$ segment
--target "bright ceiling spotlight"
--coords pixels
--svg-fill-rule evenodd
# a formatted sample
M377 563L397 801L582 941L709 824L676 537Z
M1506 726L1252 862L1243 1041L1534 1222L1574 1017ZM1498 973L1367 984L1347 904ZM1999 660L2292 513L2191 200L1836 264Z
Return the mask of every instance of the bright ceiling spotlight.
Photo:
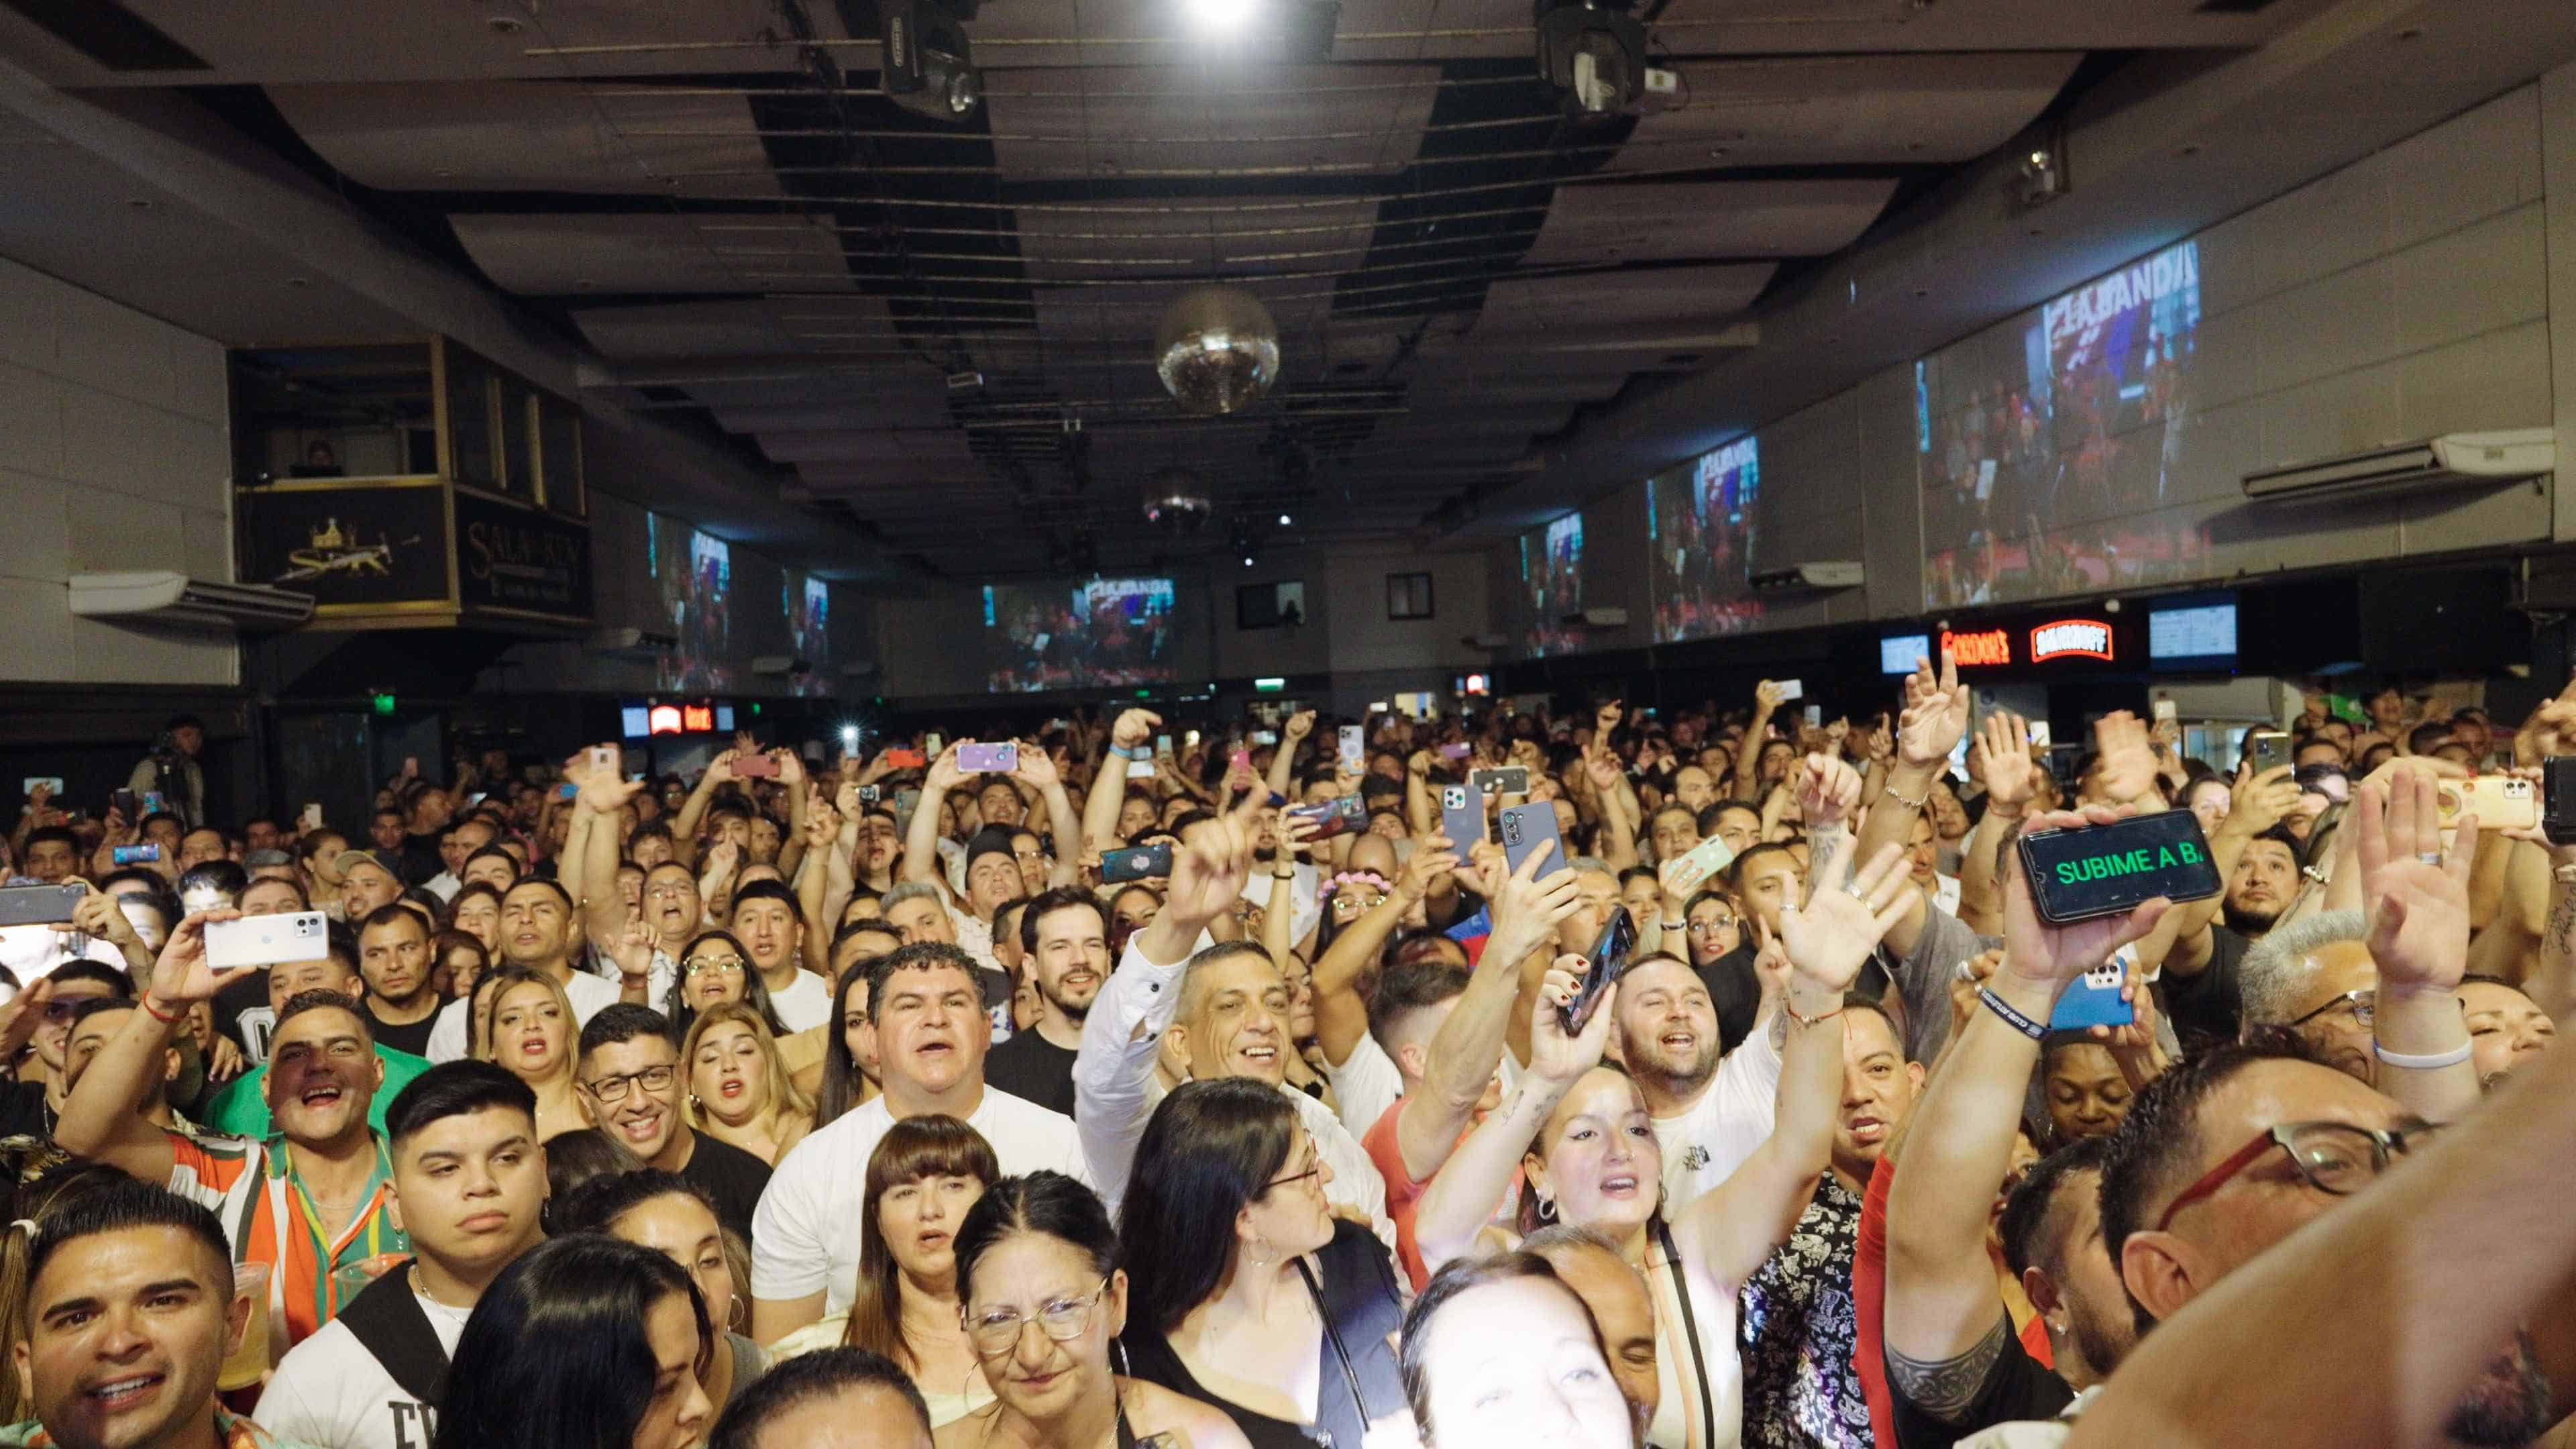
M1258 0L1183 0L1184 13L1192 29L1205 36L1224 37L1239 34L1248 26L1258 6Z

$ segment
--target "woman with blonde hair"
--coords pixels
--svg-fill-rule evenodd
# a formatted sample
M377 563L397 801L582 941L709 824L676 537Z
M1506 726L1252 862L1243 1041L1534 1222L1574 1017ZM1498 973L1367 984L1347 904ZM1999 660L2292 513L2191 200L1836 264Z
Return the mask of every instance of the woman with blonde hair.
M588 1129L592 1124L574 1090L579 1020L563 986L550 976L513 967L489 975L490 1026L482 1055L527 1083L536 1094L538 1138L542 1140L561 1132Z
M860 1222L861 1264L850 1309L793 1333L769 1346L773 1362L824 1348L855 1347L881 1354L906 1370L923 1394L934 1428L961 1418L995 1398L960 1319L954 1241L968 1209L1000 1178L996 1156L984 1138L966 1123L943 1114L897 1120L880 1141L869 1160Z
M777 1042L758 1010L743 1002L723 1002L700 1010L688 1026L681 1057L689 1078L688 1115L693 1128L752 1154L773 1167L813 1128L814 1104L796 1085L779 1052Z

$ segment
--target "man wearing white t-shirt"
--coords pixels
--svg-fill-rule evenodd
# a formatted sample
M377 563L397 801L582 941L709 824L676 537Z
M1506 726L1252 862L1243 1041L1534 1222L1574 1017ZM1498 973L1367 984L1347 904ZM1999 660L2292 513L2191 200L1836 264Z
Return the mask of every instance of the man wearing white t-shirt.
M808 1135L779 1164L753 1218L753 1337L769 1343L832 1312L845 1312L856 1290L861 1236L855 1226L863 1210L868 1162L878 1142L897 1119L941 1113L961 1119L990 1143L1005 1175L1050 1169L1093 1180L1072 1120L986 1085L983 1067L992 1032L974 963L951 944L923 942L904 946L869 965L868 1028L876 1043L882 1095Z
M1250 874L1254 838L1267 797L1255 790L1225 814L1193 824L1174 858L1169 894L1154 921L1131 938L1121 962L1087 1014L1075 1067L1078 1130L1104 1199L1114 1207L1122 1198L1133 1159L1156 1102L1154 1064L1167 1032L1193 1080L1244 1075L1278 1087L1296 1109L1332 1174L1325 1191L1334 1205L1362 1211L1392 1245L1383 1180L1358 1142L1327 1106L1284 1085L1285 1056L1294 1051L1285 981L1264 948L1248 943L1220 943L1192 956L1190 947L1210 921L1231 907Z
M832 1016L832 991L822 977L801 967L802 921L796 897L782 882L763 880L738 888L733 899L731 928L763 982L773 1009L790 1032L806 1031L825 1022Z
M580 1024L619 999L643 1000L646 979L639 973L627 987L573 967L573 953L582 939L582 924L570 895L552 880L533 876L515 883L502 899L499 948L503 964L547 974L563 986ZM467 1001L461 998L442 1009L430 1036L426 1054L434 1063L460 1060L468 1055Z
M1700 974L1678 958L1659 954L1634 960L1620 980L1615 1012L1623 1059L1647 1102L1662 1155L1665 1202L1674 1213L1725 1180L1772 1132L1781 1064L1780 1048L1771 1042L1767 1014L1738 1048L1721 1059L1719 1030L1713 1001Z
M536 1135L534 1094L524 1083L489 1062L458 1062L433 1067L399 1093L387 1111L393 1170L393 1215L412 1243L412 1262L379 1277L331 1320L285 1355L258 1403L257 1420L280 1438L330 1449L427 1449L434 1439L439 1390L461 1330L483 1291L517 1257L544 1237L540 1216L547 1194L545 1155Z

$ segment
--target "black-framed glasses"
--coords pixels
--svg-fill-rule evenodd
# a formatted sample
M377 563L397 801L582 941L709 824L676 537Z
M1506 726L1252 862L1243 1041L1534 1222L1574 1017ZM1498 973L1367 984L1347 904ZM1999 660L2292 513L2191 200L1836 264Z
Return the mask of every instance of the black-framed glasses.
M2298 1176L2312 1188L2337 1196L2349 1195L2380 1177L2395 1158L2405 1155L2413 1144L2437 1130L2433 1124L2417 1124L2391 1132L2338 1122L2302 1122L2276 1125L2255 1137L2178 1195L2159 1218L2156 1230L2165 1232L2174 1216L2185 1206L2215 1194L2226 1183L2276 1147L2286 1152Z
M2302 1026L2323 1016L2339 1011L2349 1011L2357 1025L2365 1029L2373 1028L2375 1018L2375 988L2360 988L2343 993L2291 1022L2293 1028Z
M988 1356L1002 1354L1016 1346L1026 1325L1034 1320L1048 1338L1060 1343L1081 1337L1091 1326L1093 1312L1111 1281L1105 1276L1090 1294L1058 1299L1041 1306L1033 1319L1014 1307L1000 1306L973 1312L961 1309L961 1323L978 1353Z
M1264 1193L1289 1185L1319 1178L1324 1168L1324 1163L1319 1150L1313 1143L1311 1137L1307 1139L1308 1153L1308 1166L1302 1171L1275 1178L1265 1184Z
M746 963L741 956L690 957L684 964L683 969L685 975L692 977L713 973L736 975L743 973Z
M601 1103L614 1104L624 1100L631 1085L640 1085L647 1092L657 1093L668 1089L677 1077L677 1065L658 1065L632 1073L600 1077L583 1085Z

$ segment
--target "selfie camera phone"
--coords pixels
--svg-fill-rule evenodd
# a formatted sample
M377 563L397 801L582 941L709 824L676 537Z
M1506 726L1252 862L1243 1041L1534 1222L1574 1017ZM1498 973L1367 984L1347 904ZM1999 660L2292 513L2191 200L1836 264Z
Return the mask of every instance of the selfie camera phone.
M2189 811L2176 810L2125 819L2107 826L2044 831L2022 836L2017 844L2038 915L2050 924L2065 924L2120 913L2159 895L2178 902L2217 896L2222 884L2198 821Z
M1161 756L1170 757L1174 754L1172 737L1166 734L1156 736L1156 753Z
M75 908L88 890L77 882L56 885L40 884L0 887L0 927L62 923L73 921Z
M2275 730L2257 730L2249 733L2246 738L2246 753L2256 775L2291 762L2290 737L2286 732Z
M1154 845L1119 849L1103 852L1101 860L1101 876L1104 884L1115 884L1157 877L1167 877L1171 874L1172 848L1167 842Z
M1804 707L1803 713L1804 723L1809 729L1822 728L1822 711L1820 705L1811 704Z
M1527 795L1529 786L1527 768L1512 766L1471 771L1469 784L1488 794Z
M944 742L943 736L936 733L925 734L922 753L931 756L935 756L943 752Z
M1666 890L1686 901L1705 883L1731 864L1735 854L1722 837L1712 836L1670 863L1667 869L1671 874L1660 882Z
M48 789L54 797L59 798L66 792L62 777L23 777L22 782L22 793L31 797L40 786Z
M1786 703L1800 700L1803 696L1803 681L1799 679L1790 679L1776 682L1779 702Z
M112 863L119 866L160 862L162 858L161 846L157 842L115 847L111 853Z
M2532 830L2541 824L2540 789L2530 780L2504 775L2482 775L2464 779L2441 779L2436 782L2439 827L2451 830L2461 815L2476 815L2482 830Z
M2123 960L2118 956L2078 978L2059 999L2047 1023L2051 1030L2080 1030L2094 1026L2117 1027L2134 1023L2134 1009L2121 993L2125 972Z
M1356 725L1339 726L1338 735L1339 762L1346 770L1357 771L1363 768L1365 761L1364 727Z
M875 805L881 800L881 787L874 784L858 786L857 797L862 805Z
M1598 1007L1605 990L1623 974L1636 942L1636 929L1625 907L1615 905L1592 954L1589 968L1572 997L1560 1010L1560 1019L1569 1037L1581 1033Z
M1463 785L1443 785L1440 789L1442 832L1462 856L1469 847L1486 839L1485 816L1481 800L1470 787Z
M730 767L735 778L775 778L780 774L777 762L764 752L739 756Z
M1346 834L1358 833L1366 828L1367 818L1364 803L1357 796L1348 796L1308 805L1292 807L1284 812L1287 816L1311 821L1317 826L1316 833L1309 839L1330 839Z
M302 912L249 917L207 924L204 929L205 958L209 966L220 970L317 960L327 949L327 921L321 912Z
M1015 770L1018 762L1018 745L1011 742L995 743L969 743L960 745L957 757L960 770L969 773L1009 773Z
M1553 804L1543 803L1506 808L1499 815L1498 828L1508 868L1516 872L1530 855L1548 844L1555 844L1557 849L1550 859L1557 867L1566 863Z

